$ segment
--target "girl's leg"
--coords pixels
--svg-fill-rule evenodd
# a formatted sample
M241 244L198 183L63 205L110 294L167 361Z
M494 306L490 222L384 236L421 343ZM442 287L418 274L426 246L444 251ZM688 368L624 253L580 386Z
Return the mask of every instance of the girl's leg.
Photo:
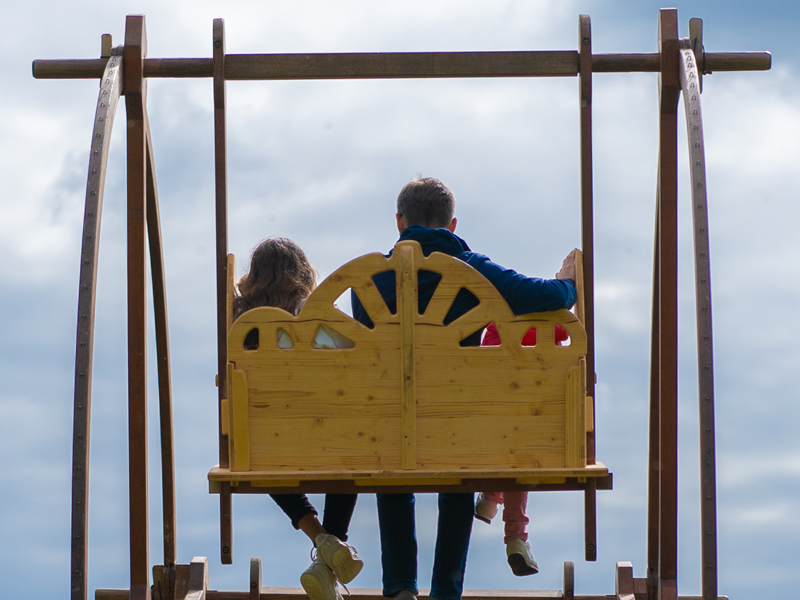
M505 526L505 534L504 541L507 545L510 539L518 538L524 541L528 540L527 527L529 520L526 514L527 501L528 491L521 492L506 492L504 495L504 507L502 516Z
M348 531L350 522L353 514L357 499L357 494L326 494L323 522L323 527L326 532L335 536L342 541L348 540Z
M504 504L504 492L483 492L483 497L487 499L495 502L498 504Z
M316 531L317 536L320 533L324 532L317 518L317 512L305 494L270 494L271 497L282 510L290 519L294 528L302 530L313 541L316 535L311 535ZM314 529L318 525L321 531Z

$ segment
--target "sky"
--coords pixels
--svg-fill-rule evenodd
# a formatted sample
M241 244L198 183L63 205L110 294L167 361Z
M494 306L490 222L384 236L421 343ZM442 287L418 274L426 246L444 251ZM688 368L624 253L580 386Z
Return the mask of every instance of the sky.
M4 189L0 210L0 409L0 479L0 575L5 597L35 599L68 594L70 550L70 465L77 284L87 163L98 86L92 81L44 81L31 78L32 59L98 57L101 33L123 42L125 14L145 14L150 57L209 57L213 18L224 17L228 53L577 49L578 14L592 15L594 53L653 52L657 47L658 4L648 0L427 0L113 2L33 0L4 7L0 59L0 170ZM414 175L439 176L457 195L458 232L473 249L526 274L551 277L570 248L580 245L577 79L322 82L228 82L229 245L242 272L252 247L269 235L289 236L303 247L322 277L361 253L389 249L395 241L394 203L398 190ZM782 596L798 586L800 471L798 364L800 253L800 59L793 36L800 9L793 1L676 2L682 37L692 17L704 18L706 51L772 51L774 67L766 73L715 73L705 78L702 100L706 138L715 352L720 593L740 600ZM657 76L641 73L594 76L597 456L614 474L614 490L598 493L598 562L583 562L581 493L533 493L529 501L531 545L541 574L515 579L505 561L501 522L474 525L465 585L474 589L560 589L563 561L575 561L576 593L613 593L615 562L632 561L636 578L645 576L649 348L657 147ZM266 496L234 498L234 565L219 564L218 498L208 494L206 473L217 462L215 364L213 119L211 81L207 80L150 80L148 102L161 206L173 373L178 561L208 556L213 589L247 590L250 557L262 558L265 586L297 586L311 546ZM128 586L127 414L125 320L125 128L122 102L112 138L100 246L91 439L89 589ZM679 593L700 593L699 467L692 239L685 138L680 134L679 262ZM359 498L350 539L367 563L353 587L380 587L379 549L374 495ZM151 562L162 562L157 401L151 324L150 378ZM429 586L436 509L434 496L419 495L420 587Z

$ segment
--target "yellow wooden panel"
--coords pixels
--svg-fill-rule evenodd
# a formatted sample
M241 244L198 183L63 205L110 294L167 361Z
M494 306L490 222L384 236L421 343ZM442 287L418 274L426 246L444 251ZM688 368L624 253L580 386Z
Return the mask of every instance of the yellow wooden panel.
M436 484L437 485L460 485L462 480L459 478L445 478L429 476L425 478L420 477L414 478L400 478L382 477L355 479L355 485L360 486L383 485L389 486L406 485L420 486Z
M589 433L594 431L594 420L593 407L594 405L592 397L587 396L585 399L585 403L586 413L585 417L586 425L586 432Z
M227 259L226 302L226 331L230 330L233 320L233 301L236 291L235 281L236 275L236 264L234 254L228 254Z
M415 318L417 312L417 292L414 265L413 247L405 246L398 249L398 255L400 259L400 277L398 278L397 309L401 319L401 340L402 382L400 390L401 412L400 418L401 432L401 461L403 469L413 469L417 467L416 448L416 426L417 420L415 386L415 344L414 340Z
M270 486L275 487L297 487L301 484L299 479L273 479L271 480L254 480L250 482L251 486L256 487L266 487Z
M586 440L584 395L585 385L585 362L581 359L581 364L571 369L567 375L566 396L566 416L565 420L566 440L566 466L571 467L585 466L586 458L585 444Z
M561 484L565 483L566 479L565 477L554 477L542 476L540 477L520 477L516 478L517 483L522 485L537 484Z
M229 441L232 448L232 467L238 471L245 471L250 469L250 448L249 433L248 410L247 377L245 372L234 368L230 362L228 368L228 377L230 394L229 399L232 415L231 422L233 435L229 436Z
M229 358L241 372L245 388L249 457L248 468L260 474L258 480L273 481L263 474L275 473L279 479L294 480L296 473L317 473L316 478L354 477L354 472L402 473L404 467L428 477L484 469L493 474L528 469L558 469L585 459L585 430L592 425L583 404L583 389L567 391L567 372L578 367L586 349L586 335L577 317L567 311L514 316L495 288L473 268L438 252L424 258L416 242L399 243L390 259L375 253L349 262L326 279L313 293L296 317L278 308L259 308L244 313L231 327L228 340ZM357 293L375 325L371 330L340 312L332 303L350 287ZM372 276L384 271L395 271L400 282L397 314L391 314L375 288ZM442 274L442 279L423 316L418 314L415 286L418 268ZM458 342L489 322L495 322L503 343L497 348L461 348ZM461 287L468 289L480 300L479 306L446 326L441 322ZM313 349L314 334L321 324L354 341L353 349ZM563 324L571 338L568 348L554 345L554 325ZM244 350L242 340L253 327L259 329L259 350ZM537 327L537 347L521 347L520 340L531 326ZM292 349L277 348L278 328L287 332L293 343ZM238 460L237 408L232 405L234 438L231 455ZM568 440L580 429L584 439L571 445L572 459L567 458ZM235 472L247 472L236 463Z
M229 435L229 401L226 399L222 399L220 405L221 431L223 435Z

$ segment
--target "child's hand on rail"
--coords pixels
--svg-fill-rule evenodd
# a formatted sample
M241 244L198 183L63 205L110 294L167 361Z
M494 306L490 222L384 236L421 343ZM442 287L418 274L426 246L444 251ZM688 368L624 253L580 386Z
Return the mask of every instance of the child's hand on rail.
M556 279L571 279L575 282L577 277L576 272L576 263L575 265L577 249L573 249L564 260L561 269L556 274Z

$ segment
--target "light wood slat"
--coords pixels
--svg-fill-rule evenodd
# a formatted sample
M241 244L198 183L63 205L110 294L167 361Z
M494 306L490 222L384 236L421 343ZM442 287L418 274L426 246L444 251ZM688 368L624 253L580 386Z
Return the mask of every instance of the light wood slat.
M233 469L246 471L250 469L250 426L249 422L247 376L246 372L236 369L229 362L228 369L230 415L230 427L234 435L229 435L230 453Z
M226 297L226 315L227 331L229 331L233 322L233 302L236 292L236 263L234 254L229 254L227 258L227 274Z
M512 469L502 473L493 468L467 468L456 471L439 469L389 470L352 469L347 472L341 471L333 472L323 469L316 470L310 469L280 472L255 470L244 472L238 472L216 466L208 473L209 480L213 482L236 481L244 482L297 481L317 480L327 478L333 481L337 480L370 479L377 480L386 478L413 481L422 478L497 479L507 479L526 480L542 478L605 477L609 474L607 467L599 462L595 464L577 468L561 467L554 468L544 467Z
M585 388L585 361L581 359L581 364L577 367L573 367L567 375L566 394L565 427L566 441L566 464L570 467L576 467L585 464L586 458L586 450L585 445L586 437L585 412L584 401L585 397L582 392Z
M396 249L400 263L397 294L398 305L397 312L400 317L402 376L400 391L400 406L401 464L403 469L413 469L417 467L416 441L417 427L417 409L415 371L415 318L417 314L418 293L414 260L415 256L413 247L405 245Z

